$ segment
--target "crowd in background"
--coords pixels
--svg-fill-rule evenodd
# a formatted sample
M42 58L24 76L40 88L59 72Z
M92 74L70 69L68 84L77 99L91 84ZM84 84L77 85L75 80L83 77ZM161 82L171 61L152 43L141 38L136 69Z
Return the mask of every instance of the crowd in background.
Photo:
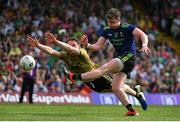
M180 15L179 0L151 0L143 2L144 11L139 10L133 5L133 1L123 0L55 0L1 0L0 3L0 91L15 92L20 92L22 83L21 78L21 73L19 65L20 58L24 55L29 54L33 55L37 63L37 74L36 83L34 87L34 92L49 92L54 93L75 92L79 92L83 86L80 80L73 84L66 84L62 69L65 65L63 61L48 55L36 48L30 47L26 39L27 35L38 38L42 44L48 45L59 51L62 49L55 45L49 44L45 41L43 34L48 31L56 35L59 40L65 41L70 36L74 36L80 38L83 33L87 35L90 43L94 43L97 39L103 28L106 26L105 13L109 8L114 7L119 8L122 12L122 21L130 23L140 28L147 33L149 40L149 44L152 54L147 56L139 52L137 54L137 63L131 74L131 76L137 83L142 85L144 92L153 93L180 93L180 56L165 43L159 43L157 40L160 32L164 32L172 36L179 42L180 32ZM92 61L101 65L114 57L114 49L108 42L104 49L98 52L93 53L89 53ZM140 45L138 40L136 45Z

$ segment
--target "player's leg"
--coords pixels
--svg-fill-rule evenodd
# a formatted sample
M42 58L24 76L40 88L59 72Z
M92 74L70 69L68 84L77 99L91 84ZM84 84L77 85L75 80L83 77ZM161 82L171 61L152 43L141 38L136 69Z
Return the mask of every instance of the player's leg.
M114 58L116 59L113 59L107 63L106 63L100 67L92 71L81 74L75 75L73 75L73 79L76 80L80 80L87 81L99 78L104 75L110 73L118 72L122 70L123 68L123 63L118 58Z
M64 74L66 79L66 83L69 84L71 84L76 81L72 79L72 76L75 75L64 66L62 69L62 70Z
M23 79L22 87L21 88L21 92L19 100L19 103L22 103L23 101L24 95L27 87L27 83L26 79Z
M126 93L127 93L133 96L136 96L137 92L136 94L136 91L131 88L131 87L126 84L123 85L125 86L123 86Z
M97 92L112 92L112 79L109 77L101 77L99 78L94 80L90 82L84 83L93 90ZM147 104L145 100L144 96L142 92L140 92L140 86L136 85L135 88L135 90L130 87L128 86L130 85L125 84L124 83L123 88L126 93L131 95L137 98L139 101L141 105L143 110L146 110L147 108Z
M34 80L28 81L29 83L29 103L33 103L33 94L34 84Z
M140 103L143 110L145 110L149 107L148 106L145 99L143 92L141 92L140 88L141 90L140 85L136 85L134 89L133 89L127 85L125 83L124 88L125 92L137 98L139 102Z
M136 85L135 87L136 95L135 96L138 100L141 105L141 106L143 110L147 110L148 106L143 92L141 92L141 86L140 85Z
M126 81L127 75L124 73L120 72L118 73L114 73L113 76L112 86L112 90L122 103L128 110L129 111L125 114L128 116L131 116L138 115L138 114L137 110L136 112L133 106L130 102L124 88L124 82Z
M121 71L126 74L128 78L130 78L130 73L133 69L135 64L135 58L134 56L130 56L129 54L127 55L126 55L122 57L120 57L120 60L123 61L124 65L124 69ZM131 95L136 97L140 103L143 110L146 110L148 106L144 97L143 93L141 92L139 92L141 91L136 89L138 88L133 89L127 85L125 85L124 88L125 91ZM132 83L132 79L128 79L128 81L131 81Z

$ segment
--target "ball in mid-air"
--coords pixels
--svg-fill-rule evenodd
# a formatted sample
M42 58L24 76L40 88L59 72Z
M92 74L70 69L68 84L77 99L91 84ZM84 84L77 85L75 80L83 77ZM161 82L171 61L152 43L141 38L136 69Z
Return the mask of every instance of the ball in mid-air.
M20 61L20 65L23 70L26 71L31 71L35 66L35 60L32 56L28 55L26 55L22 57Z

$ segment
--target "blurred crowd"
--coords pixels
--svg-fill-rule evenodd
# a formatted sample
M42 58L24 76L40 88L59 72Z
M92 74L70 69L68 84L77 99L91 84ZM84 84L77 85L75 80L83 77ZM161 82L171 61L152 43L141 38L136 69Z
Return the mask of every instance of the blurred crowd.
M56 35L59 40L65 41L68 37L72 35L79 39L83 34L87 35L90 43L94 43L97 39L103 28L106 26L105 13L109 8L114 7L119 8L122 12L122 21L130 23L140 28L148 34L149 40L149 45L152 53L149 57L139 52L137 54L137 63L131 74L131 76L137 83L142 85L145 92L152 93L180 93L180 56L165 43L159 43L157 40L160 32L164 32L174 37L178 42L180 35L180 15L179 0L150 0L143 2L144 11L139 10L134 6L133 1L125 0L56 0L1 0L0 3L0 92L4 91L11 92L20 92L22 83L21 77L21 73L19 65L20 58L25 54L29 54L33 55L37 63L37 74L36 83L34 87L34 92L49 92L54 93L75 92L79 92L83 86L81 81L78 81L71 85L66 83L66 80L62 72L62 68L66 66L63 61L48 55L39 50L40 49L30 47L26 39L27 35L38 38L42 44L48 45L59 51L62 49L55 45L49 44L45 41L43 34L48 31ZM104 49L98 52L93 53L89 53L93 62L100 64L103 64L114 57L114 50L108 42ZM140 45L138 41L136 45Z

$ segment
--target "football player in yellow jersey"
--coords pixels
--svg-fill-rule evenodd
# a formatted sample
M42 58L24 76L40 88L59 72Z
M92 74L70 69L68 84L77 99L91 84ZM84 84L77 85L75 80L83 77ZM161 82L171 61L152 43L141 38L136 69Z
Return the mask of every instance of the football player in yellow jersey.
M40 44L38 40L29 36L27 38L31 46L36 47L45 52L51 55L59 58L65 61L67 64L71 72L72 71L74 73L83 73L89 71L95 70L98 66L98 65L91 62L90 58L85 49L80 47L79 41L74 38L69 38L66 43L60 41L56 39L54 35L50 33L46 33L45 36L49 43L54 43L63 49L63 51L59 52L55 50L48 46ZM83 81L84 83L92 89L97 92L102 92L107 91L111 92L112 90L111 78L107 75L103 75L103 76L92 81ZM128 85L124 84L123 87L127 93L133 96L137 97L139 91L138 90L136 91L130 88ZM134 109L132 105L127 109ZM87 37L83 36L84 37L80 39L87 39Z
M63 51L59 52L50 47L39 43L39 41L35 38L28 36L27 39L29 42L31 46L39 48L40 50L65 61L69 68L72 73L84 73L88 71L91 71L97 68L99 66L91 61L89 56L84 48L81 48L79 43L77 39L73 38L71 38L67 39L66 43L56 40L56 39L53 34L49 33L46 33L45 36L47 39L49 43L55 43L63 49ZM111 77L107 75L105 75L101 77L92 81L85 81L84 83L92 89L97 92L104 92L111 91Z

